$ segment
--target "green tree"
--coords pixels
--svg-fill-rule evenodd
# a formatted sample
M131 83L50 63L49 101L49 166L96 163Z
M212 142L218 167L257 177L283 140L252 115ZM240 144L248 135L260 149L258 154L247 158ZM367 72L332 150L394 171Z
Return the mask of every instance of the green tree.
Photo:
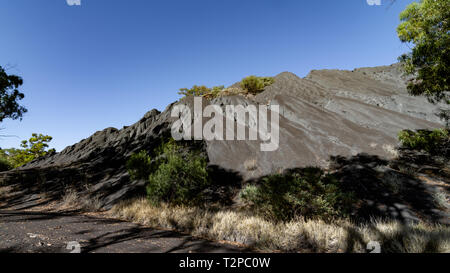
M47 151L48 146L49 147L48 143L53 139L51 136L40 134L33 133L31 139L30 137L28 141L26 140L22 141L21 145L20 145L27 154L33 157L33 159L44 156L49 152L54 152L54 148Z
M31 139L22 141L21 145L21 149L15 149L15 148L0 150L0 156L4 161L6 160L11 168L16 168L21 166L33 160L46 155L49 153L53 153L56 151L53 149L48 149L49 145L48 144L52 139L52 137L47 135L33 133Z
M7 118L16 119L21 119L23 114L27 112L27 109L19 105L18 101L24 99L24 94L17 89L24 83L21 77L14 75L8 75L0 65L0 122Z
M400 15L401 23L397 29L398 36L402 42L414 45L411 52L403 55L398 59L403 63L406 73L413 76L408 85L408 90L411 95L425 95L431 103L442 101L450 103L449 93L450 75L450 1L446 0L422 0L419 2L414 2L407 7Z

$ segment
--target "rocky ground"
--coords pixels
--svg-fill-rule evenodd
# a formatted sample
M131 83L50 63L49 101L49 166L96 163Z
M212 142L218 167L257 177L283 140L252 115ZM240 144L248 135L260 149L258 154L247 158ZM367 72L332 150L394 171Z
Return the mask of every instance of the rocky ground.
M0 253L69 253L75 251L78 242L82 253L179 253L236 253L248 251L242 248L229 244L213 242L182 234L177 232L144 227L136 224L116 220L69 213L59 213L0 210Z

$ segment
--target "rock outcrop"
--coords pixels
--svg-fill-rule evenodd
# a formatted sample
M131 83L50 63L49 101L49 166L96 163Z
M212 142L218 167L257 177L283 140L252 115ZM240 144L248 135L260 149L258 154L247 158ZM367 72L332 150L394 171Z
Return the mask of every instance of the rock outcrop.
M260 104L280 106L280 134L279 149L272 152L260 152L260 141L204 141L210 164L240 175L244 180L259 177L282 169L309 166L328 167L330 156L349 156L365 153L389 159L394 156L398 130L407 129L434 128L442 125L435 115L440 105L431 105L423 98L408 96L405 86L405 81L397 65L356 69L352 71L328 70L312 71L306 78L300 78L288 71L275 76L275 83L265 89L265 91L251 98L239 96L217 98L204 104L210 103L222 106L230 104L239 105ZM160 144L162 137L170 135L171 124L174 120L170 115L175 102L162 112L152 110L136 123L123 129L107 128L78 143L68 147L60 152L32 162L16 170L0 174L0 181L14 181L21 180L33 183L44 183L51 188L61 188L70 185L89 185L89 193L104 196L103 203L108 206L142 189L144 181L130 181L125 166L126 159L133 153L140 150L151 150ZM185 99L180 102L191 104L190 99ZM252 162L253 166L249 168L247 162Z

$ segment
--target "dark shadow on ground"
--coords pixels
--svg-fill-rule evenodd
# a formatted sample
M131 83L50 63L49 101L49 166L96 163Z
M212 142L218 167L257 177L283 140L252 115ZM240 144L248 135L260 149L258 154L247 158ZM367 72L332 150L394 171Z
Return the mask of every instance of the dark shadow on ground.
M80 215L75 212L55 213L12 211L0 211L0 218L3 226L7 231L7 236L16 238L14 243L5 246L5 241L0 242L0 253L7 253L30 252L36 253L57 252L70 252L64 248L68 241L79 241L82 253L97 252L141 252L145 253L152 252L235 252L249 251L248 249L240 248L231 245L221 244L171 231L154 229L123 221ZM45 238L50 238L48 242L43 239L42 247L36 246L36 239L30 239L26 232L36 233ZM63 240L57 239L63 237Z
M415 173L405 173L395 169L390 166L388 161L381 159L376 156L363 154L348 158L340 157L332 157L332 169L335 177L339 179L343 190L355 193L359 201L353 215L354 218L359 221L369 221L373 218L382 218L398 220L403 223L419 222L421 220L428 222L445 224L448 219L448 211L437 204L434 195L439 189L432 185L426 183L417 177Z

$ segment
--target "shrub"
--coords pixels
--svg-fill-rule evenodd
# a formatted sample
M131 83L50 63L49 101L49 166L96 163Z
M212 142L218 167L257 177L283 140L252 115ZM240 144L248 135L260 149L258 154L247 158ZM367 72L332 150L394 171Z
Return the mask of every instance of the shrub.
M221 86L216 86L211 89L209 93L212 98L216 98L216 97L220 96L221 92L224 90L224 86L223 85Z
M13 167L9 159L9 155L6 150L0 149L0 172L7 171L9 170Z
M429 130L417 130L416 132L409 130L404 130L399 133L398 138L402 145L407 148L415 150L424 150L431 154L439 154L443 151L441 149L445 144L449 142L450 135L448 129L436 129L431 131Z
M248 94L248 91L241 88L232 87L221 89L220 88L222 87L214 87L211 91L211 92L203 96L204 98L208 99L212 99L225 96L229 96L244 95L244 96Z
M138 153L131 155L126 164L126 166L131 178L135 180L142 179L147 179L151 172L152 167L151 160L151 159L147 152L143 150Z
M438 117L443 121L445 122L445 127L447 130L450 129L450 110L442 109L441 108L437 114L437 118Z
M132 179L148 179L147 194L149 199L155 206L163 202L178 205L196 205L200 204L204 201L203 194L204 190L210 185L210 181L207 170L207 163L204 157L194 151L189 150L172 140L164 143L154 151L155 160L151 160L151 158L145 150L131 156L127 162L127 168Z
M434 201L435 204L442 208L446 208L450 205L449 204L447 200L447 196L446 193L440 190L439 191L432 194Z
M215 86L211 88L209 88L203 85L201 86L194 85L192 88L181 88L178 94L185 96L206 96L212 98L214 98L220 95L220 93L224 88L224 86Z
M178 94L185 97L190 96L201 96L207 99L213 99L225 95L225 96L229 95L246 94L248 93L255 94L263 91L265 87L266 87L274 83L274 79L271 77L262 77L250 76L243 79L240 84L241 88L237 88L233 87L229 88L225 88L223 85L210 88L204 85L195 85L191 88L180 88Z
M321 169L315 168L308 168L301 170L285 174L276 174L263 178L262 182L259 186L251 185L246 187L242 190L240 195L244 202L264 217L278 221L287 221L299 216L307 218L318 218L326 220L339 216L344 216L350 208L353 200L352 194L344 192L340 190L338 181L331 174L325 174Z
M262 77L250 76L243 79L240 84L242 89L246 90L250 93L255 94L263 91L265 87L266 87L274 83L274 79L270 77Z
M212 90L204 85L200 86L195 85L191 88L182 88L178 90L181 90L177 93L184 96L201 96L210 92Z
M183 204L199 204L203 202L203 192L210 184L210 180L208 176L206 160L201 156L193 151L181 152L179 146L173 142L169 142L162 146L164 157L154 172L149 175L149 182L147 186L147 192L149 200L154 204L165 202L178 205Z
M12 169L12 167L10 163L9 163L7 159L3 158L0 158L0 172L7 171L11 169Z

